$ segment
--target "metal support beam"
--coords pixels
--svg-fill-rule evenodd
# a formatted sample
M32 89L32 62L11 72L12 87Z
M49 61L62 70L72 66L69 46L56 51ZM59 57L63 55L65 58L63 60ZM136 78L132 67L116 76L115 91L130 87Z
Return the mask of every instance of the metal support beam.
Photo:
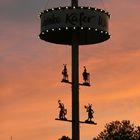
M80 139L79 136L80 138L79 134L80 136L79 123L79 56L78 58L79 51L79 47L77 43L75 42L72 46L72 140L78 140ZM73 35L73 36L74 37L76 34Z
M80 140L80 135L79 118L79 51L78 38L78 34L75 30L72 35L72 140ZM78 0L72 0L72 6L76 6L77 8L78 4Z

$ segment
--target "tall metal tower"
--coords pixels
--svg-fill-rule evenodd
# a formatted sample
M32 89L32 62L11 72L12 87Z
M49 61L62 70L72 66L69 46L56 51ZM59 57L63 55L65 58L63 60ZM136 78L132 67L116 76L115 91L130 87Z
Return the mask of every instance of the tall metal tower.
M54 43L59 44L71 45L72 51L72 82L68 82L72 84L72 121L71 119L72 125L72 140L80 140L79 117L79 64L79 45L86 45L91 44L100 43L109 39L110 37L108 30L108 23L110 16L109 12L105 11L106 10L96 8L88 7L79 7L78 4L78 0L71 0L71 6L61 7L44 10L44 11L40 13L41 23L41 31L40 36L39 34L40 39L45 40L45 41Z

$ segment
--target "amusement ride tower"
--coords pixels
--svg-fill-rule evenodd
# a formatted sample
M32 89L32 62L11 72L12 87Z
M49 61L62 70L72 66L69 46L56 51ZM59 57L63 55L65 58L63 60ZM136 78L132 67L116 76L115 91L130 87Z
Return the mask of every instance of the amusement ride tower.
M71 45L72 51L72 81L70 82L67 80L62 80L62 82L68 83L72 85L72 120L69 122L72 122L72 140L80 140L80 134L79 123L82 123L79 119L79 86L90 86L90 84L88 83L79 84L79 45L84 45L100 43L109 39L110 37L108 30L108 23L110 16L109 12L106 11L102 9L94 8L90 7L78 6L78 0L71 0L71 6L61 7L49 9L47 9L40 13L41 25L41 32L39 36L42 40L56 44ZM83 123L95 124L94 122L90 121L86 122ZM65 121L69 120L61 119Z

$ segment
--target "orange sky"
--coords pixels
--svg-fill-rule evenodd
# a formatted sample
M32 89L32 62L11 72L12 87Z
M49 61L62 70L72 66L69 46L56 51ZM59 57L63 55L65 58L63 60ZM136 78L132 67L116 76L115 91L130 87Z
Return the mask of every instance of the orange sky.
M0 119L0 140L10 140L10 136L12 135L14 140L56 140L63 135L67 135L71 137L71 124L55 121L55 119L58 115L58 99L62 100L68 110L67 118L71 119L71 87L60 82L62 78L61 72L65 62L68 66L69 76L71 73L71 50L70 46L64 46L47 43L38 39L37 37L39 33L40 22L36 15L40 7L44 4L43 0L39 2L31 0L30 2L26 0L23 2L18 0L12 1L7 0L0 2L0 13L1 23L0 32L1 30L0 39L1 46L0 49L0 108L1 112ZM80 46L80 73L81 75L85 64L91 75L91 87L80 87L80 116L81 120L85 120L87 116L84 105L92 102L95 113L94 116L98 125L96 126L81 124L80 128L81 132L81 140L90 140L101 131L106 123L115 120L120 120L128 119L136 125L140 125L140 42L140 15L140 0L118 0L114 1L108 0L104 3L104 7L111 12L110 28L110 32L112 36L110 40L100 44L85 46ZM81 0L80 3L82 4L94 6L94 2L89 1L88 4ZM53 7L59 3L50 2ZM80 76L80 81L82 81L82 76Z

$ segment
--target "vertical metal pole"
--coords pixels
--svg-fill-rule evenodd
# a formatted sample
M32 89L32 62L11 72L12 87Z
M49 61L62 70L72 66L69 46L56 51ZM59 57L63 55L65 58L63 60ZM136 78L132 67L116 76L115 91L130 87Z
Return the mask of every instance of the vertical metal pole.
M77 43L75 42L73 42L72 49L72 140L80 140L80 136L79 121L79 59L78 55L79 53L79 47ZM73 37L76 37L76 34L73 34Z
M78 35L76 31L74 31L72 35L72 140L80 140L80 136L79 119L79 50L78 39ZM78 6L78 0L72 0L72 6Z

